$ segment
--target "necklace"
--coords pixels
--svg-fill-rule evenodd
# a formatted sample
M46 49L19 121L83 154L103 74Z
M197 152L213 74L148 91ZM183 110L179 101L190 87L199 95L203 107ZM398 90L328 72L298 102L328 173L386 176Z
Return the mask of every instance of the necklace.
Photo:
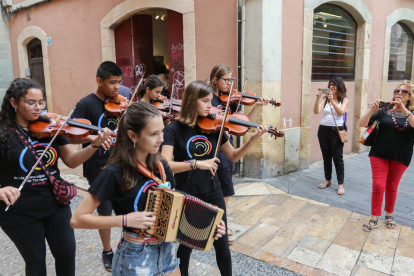
M398 127L394 112L392 109L390 111L392 118L395 128L399 131L402 131L406 129L408 125L409 121L408 123L408 118L407 118L405 123L403 127L401 128Z
M30 137L31 136L25 133L27 132L24 132L29 130L25 130L25 128L16 123L16 124L18 127L27 138L29 143L33 142L32 141Z

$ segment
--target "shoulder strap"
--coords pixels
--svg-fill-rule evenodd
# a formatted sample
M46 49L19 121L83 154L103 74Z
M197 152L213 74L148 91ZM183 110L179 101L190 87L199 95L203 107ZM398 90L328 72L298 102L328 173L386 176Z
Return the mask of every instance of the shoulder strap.
M330 106L332 116L336 126L337 130L339 131L336 121L334 117L333 110L332 111L332 106Z
M166 176L164 168L162 162L160 161L158 165L158 169L160 174L161 179L154 175L154 173L152 172L140 162L136 159L135 159L138 165L139 172L146 176L148 178L152 180L158 184L159 185L160 185L166 182Z

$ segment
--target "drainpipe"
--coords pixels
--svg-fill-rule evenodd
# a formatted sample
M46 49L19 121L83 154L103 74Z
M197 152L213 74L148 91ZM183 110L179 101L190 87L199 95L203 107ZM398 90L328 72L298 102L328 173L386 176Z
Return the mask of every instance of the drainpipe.
M242 85L244 84L245 76L245 62L244 58L245 48L245 25L246 21L245 16L245 10L246 0L238 0L238 51L239 49L238 56L238 75L239 73L238 81L238 85L239 89L243 89ZM243 172L244 159L243 157L236 163L236 170L239 177L241 177ZM237 140L238 140L238 145L240 148L243 144L243 136L239 136ZM241 105L241 112L244 113L244 105Z

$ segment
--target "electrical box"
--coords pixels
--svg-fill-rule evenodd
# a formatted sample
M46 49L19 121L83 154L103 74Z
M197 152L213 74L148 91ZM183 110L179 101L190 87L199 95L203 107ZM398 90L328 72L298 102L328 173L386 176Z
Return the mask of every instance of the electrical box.
M2 3L4 7L9 7L13 5L12 0L2 0Z

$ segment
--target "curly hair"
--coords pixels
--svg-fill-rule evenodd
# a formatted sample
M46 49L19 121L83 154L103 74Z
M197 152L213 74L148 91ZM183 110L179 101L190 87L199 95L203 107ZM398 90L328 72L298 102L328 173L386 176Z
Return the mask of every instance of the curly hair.
M225 75L231 73L232 73L232 71L227 65L223 64L219 64L215 66L214 66L211 72L209 82L210 85L213 89L215 94L217 94L219 92L217 86L217 81Z
M1 146L0 148L1 156L5 156L6 151L9 159L10 157L10 150L12 142L13 134L12 126L13 126L15 122L16 112L11 103L11 99L15 99L17 103L21 100L21 98L26 96L29 89L33 88L42 90L41 86L35 81L30 79L24 78L16 78L11 84L7 90L3 100L0 112L0 138Z
M341 102L345 97L346 99L346 94L347 90L343 79L340 77L333 77L329 80L328 84L328 88L330 88L330 84L332 83L333 84L337 87L337 93L338 101Z

